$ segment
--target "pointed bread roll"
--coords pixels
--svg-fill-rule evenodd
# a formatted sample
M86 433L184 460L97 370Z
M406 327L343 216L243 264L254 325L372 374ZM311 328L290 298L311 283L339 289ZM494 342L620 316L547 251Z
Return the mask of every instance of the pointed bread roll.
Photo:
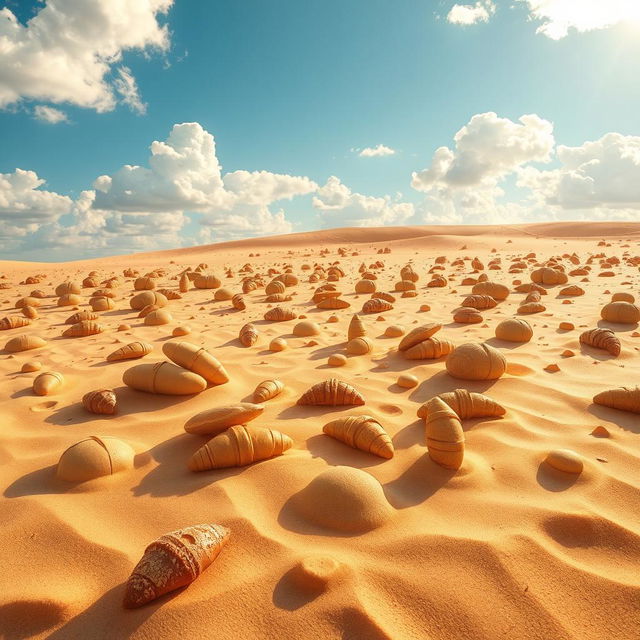
M323 428L324 433L354 448L388 459L392 458L394 454L394 448L390 437L379 422L371 416L365 415L361 416L348 416L339 418L328 423Z

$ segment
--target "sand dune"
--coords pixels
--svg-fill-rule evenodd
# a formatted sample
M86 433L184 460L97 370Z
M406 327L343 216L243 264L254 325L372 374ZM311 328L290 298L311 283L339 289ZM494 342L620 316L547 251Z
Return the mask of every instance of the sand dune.
M632 640L640 637L640 415L593 404L592 397L606 389L640 384L640 334L637 324L612 324L600 318L601 309L617 291L640 297L639 225L624 223L558 223L497 227L429 227L333 230L62 264L0 262L1 317L21 314L14 303L37 288L44 292L37 318L25 327L0 331L0 347L19 334L36 335L47 341L42 348L14 353L1 350L0 515L4 533L4 570L0 576L0 638L215 638L510 639ZM294 443L283 455L245 466L192 473L186 463L208 438L186 433L182 425L199 412L215 407L251 401L257 383L274 377L285 383L283 392L266 402L263 414L248 424L283 431ZM320 325L319 335L301 338L292 333L298 320L267 322L264 287L243 295L248 308L238 312L229 301L214 301L214 289L190 289L165 307L173 317L169 325L147 326L129 304L134 278L122 276L127 267L144 274L162 267L156 286L177 291L179 274L203 261L233 294L242 291L242 277L290 268L300 282L285 289L292 300L283 304ZM132 611L122 608L125 582L149 543L165 533L200 523L218 523L231 529L231 537L217 559L193 584ZM189 397L144 393L123 385L122 372L137 364L159 362L175 327L188 325L192 331L182 339L207 348L227 370L230 381ZM460 388L485 394L506 408L504 417L462 419L465 440L463 465L457 470L436 465L425 447L425 425L415 411L433 396ZM400 339L385 337L386 327L400 324L407 332L430 321L444 325L436 335L457 344L485 341L506 357L507 371L496 380L460 380L447 373L445 358L409 361L397 349ZM65 449L91 435L117 437L135 450L134 468L79 484L56 478L56 465ZM105 332L81 338L61 337L75 306L58 307L54 287L67 280L81 281L94 269L99 282L119 275L114 309L98 313ZM545 286L544 311L524 316L534 331L530 343L511 343L495 338L495 325L516 315L527 294L514 291L518 282L529 283L532 270L552 259L568 272L588 265L587 274L567 277L585 293L571 298L558 293L565 285ZM348 324L371 294L354 293L361 263L377 276L376 290L391 293L408 263L418 275L415 297L397 297L391 311L360 315L373 347L368 355L348 356L345 367L328 366L328 356L345 352ZM327 422L354 413L372 415L391 437L396 454L389 460L352 448L322 432ZM472 289L461 280L482 275L509 288L508 298L482 313L482 323L464 325L452 322L452 315ZM352 384L366 399L361 407L299 406L296 400L314 384L333 377ZM318 309L310 298L324 281L308 282L315 263L326 269L337 262L346 274L335 283L351 307L339 310ZM84 393L101 388L115 389L119 410L113 417L88 414L81 402ZM622 347L619 356L579 343L581 332L597 327L612 328ZM580 475L553 469L544 460L556 448L576 451L585 465ZM152 344L154 350L139 361L106 362L107 354L134 340ZM39 396L32 391L33 378L47 369L61 372L65 383L51 395ZM241 325L253 321L260 335L256 345L243 348L237 339ZM418 385L408 390L395 384L399 374L415 374ZM280 336L289 344L283 352L270 351L269 343ZM425 286L437 272L448 278L443 288ZM21 373L24 362L40 360L42 371ZM510 265L535 252L522 269L509 273ZM86 310L92 288L85 288L78 309ZM45 275L37 284L19 284L37 273ZM611 437L591 435L600 424ZM574 330L558 329L561 321L573 322ZM245 262L253 265L253 274L239 272ZM433 269L437 256L444 256L443 269ZM471 267L474 256L483 262L482 270Z

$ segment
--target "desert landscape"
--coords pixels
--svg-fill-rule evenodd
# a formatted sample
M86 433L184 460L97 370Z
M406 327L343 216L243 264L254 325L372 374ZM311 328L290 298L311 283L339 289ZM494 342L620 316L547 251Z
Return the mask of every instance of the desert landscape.
M640 636L640 330L640 223L584 223L495 226L347 228L65 263L0 262L1 504L4 567L0 577L0 637L6 640L29 638L347 638L630 640Z

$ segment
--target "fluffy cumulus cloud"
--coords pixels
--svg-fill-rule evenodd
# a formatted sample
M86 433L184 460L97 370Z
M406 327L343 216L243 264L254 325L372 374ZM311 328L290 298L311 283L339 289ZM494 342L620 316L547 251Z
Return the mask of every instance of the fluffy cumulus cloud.
M313 199L313 206L322 213L320 215L323 227L349 226L362 227L392 225L401 225L407 223L415 213L413 204L394 199L389 196L375 197L353 192L336 177L331 176L325 185L319 188L316 195Z
M169 45L169 33L166 25L158 23L158 16L167 13L174 0L47 0L45 6L25 25L21 24L8 7L0 8L0 108L26 100L71 104L104 112L114 109L120 95L123 102L139 112L142 108L135 81L128 69L120 64L123 52L130 50L166 50Z
M8 247L13 239L24 237L36 231L40 226L54 221L71 210L73 202L70 198L53 192L41 189L45 181L39 178L35 172L17 169L12 173L0 174L0 246Z
M552 124L534 114L524 115L515 122L491 112L476 115L454 135L454 149L444 146L437 149L433 156L429 167L412 175L412 185L416 190L428 192L436 188L458 189L482 185L490 187L522 165L529 162L546 162L550 160L555 143Z
M470 25L482 22L488 22L489 18L495 13L495 3L491 0L480 0L473 4L454 4L447 15L447 22L460 25Z
M561 168L547 171L529 167L520 172L518 184L529 189L539 197L544 204L565 209L601 209L618 210L631 209L640 210L640 137L609 133L596 141L586 142L578 147L558 146L557 155L561 164Z
M570 30L574 29L579 32L583 32L610 27L622 22L633 21L640 21L640 3L636 0L582 0L578 2L574 0L519 0L519 2L526 4L531 18L541 22L536 31L552 39L557 40L567 36Z
M361 157L382 157L386 156L395 155L396 151L394 149L387 146L383 144L379 144L374 147L368 147L363 149L359 151L358 155Z

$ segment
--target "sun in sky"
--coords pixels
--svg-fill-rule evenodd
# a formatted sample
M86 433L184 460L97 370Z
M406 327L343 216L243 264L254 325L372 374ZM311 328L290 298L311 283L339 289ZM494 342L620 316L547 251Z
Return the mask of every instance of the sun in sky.
M240 238L341 226L521 223L548 220L640 220L640 2L633 0L481 0L475 1L295 0L220 0L198 3L175 0L0 0L0 258L58 260L193 245Z

